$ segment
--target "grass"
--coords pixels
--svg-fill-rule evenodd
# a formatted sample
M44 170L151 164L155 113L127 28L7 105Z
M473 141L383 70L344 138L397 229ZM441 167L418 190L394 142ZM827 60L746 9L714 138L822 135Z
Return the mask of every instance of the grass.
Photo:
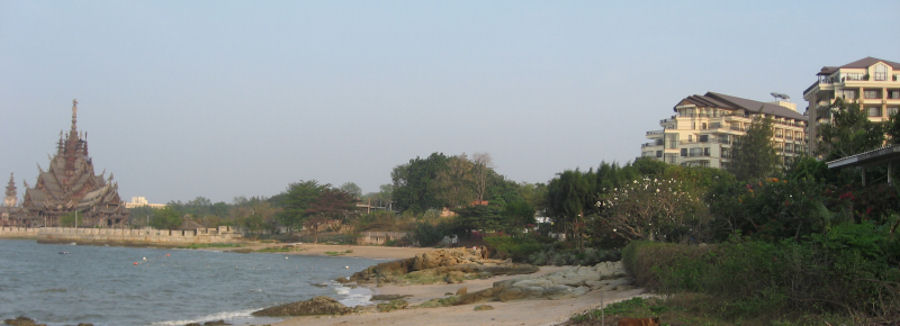
M354 252L351 250L346 250L342 252L334 251L326 251L325 254L329 256L340 256L352 253Z
M789 326L825 325L826 321L832 325L850 325L854 324L852 320L842 316L822 315L806 315L800 314L783 316L775 315L758 315L751 318L742 317L736 318L726 317L727 313L719 300L709 295L694 293L680 293L666 298L636 298L607 305L603 310L605 325L616 325L619 318L644 318L659 317L662 325L679 326L693 325L706 326L720 325L727 326L737 325L746 326L768 326L772 325ZM601 309L596 309L589 312L573 316L566 325L574 326L601 325Z
M289 252L294 251L294 247L293 249L292 246L275 246L271 247L267 247L260 249L259 249L254 252L265 253L278 253Z

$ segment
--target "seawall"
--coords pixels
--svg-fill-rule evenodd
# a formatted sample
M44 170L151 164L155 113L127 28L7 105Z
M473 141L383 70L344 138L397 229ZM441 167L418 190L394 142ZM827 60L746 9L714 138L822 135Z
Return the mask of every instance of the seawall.
M57 243L62 242L75 242L81 244L106 244L129 245L174 246L190 245L196 243L233 243L242 241L242 236L229 227L223 226L216 228L205 228L189 230L161 230L149 228L138 229L47 227L38 228L10 227L0 227L0 238L35 239L39 242Z

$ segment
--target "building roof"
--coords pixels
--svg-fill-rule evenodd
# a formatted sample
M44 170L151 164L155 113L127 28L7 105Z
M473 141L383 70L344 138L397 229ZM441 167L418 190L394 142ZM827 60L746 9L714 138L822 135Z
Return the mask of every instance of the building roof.
M736 110L741 109L751 112L762 113L782 117L806 121L807 117L794 110L776 104L757 101L723 94L714 92L708 92L704 95L693 95L686 98L682 101L687 101L703 107L716 107Z
M853 155L840 158L826 163L828 168L832 169L847 166L861 166L877 164L887 161L896 160L900 160L900 145L890 145L877 149Z
M838 70L842 68L849 68L854 69L867 68L870 66L879 62L882 62L890 66L894 69L900 70L900 63L890 61L872 57L867 57L838 67L830 66L826 66L822 67L820 71L817 75L830 75Z

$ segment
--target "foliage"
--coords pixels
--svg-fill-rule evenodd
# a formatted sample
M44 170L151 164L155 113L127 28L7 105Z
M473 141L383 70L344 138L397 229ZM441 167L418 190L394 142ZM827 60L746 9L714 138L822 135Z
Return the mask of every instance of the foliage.
M176 209L171 207L164 207L166 208L158 209L154 210L154 213L150 220L150 224L153 228L160 229L178 229L181 225L183 221L182 217Z
M522 262L526 261L530 255L543 249L545 244L532 237L493 236L483 238L491 252L496 254L497 258L505 259L510 258L517 262Z
M754 181L773 176L778 165L778 158L772 144L773 131L771 118L761 118L757 117L752 122L749 128L745 134L737 138L733 148L731 161L727 166L728 171L734 174L738 180L747 181Z
M422 212L430 208L437 208L445 206L443 202L438 199L434 190L437 186L437 179L440 172L446 169L449 158L445 155L441 153L432 153L430 156L424 159L418 157L410 160L407 164L401 165L394 168L391 174L393 182L393 191L392 196L397 209L401 211L410 210L414 212Z
M536 265L554 265L558 266L565 265L579 265L590 266L601 262L612 261L616 261L621 259L620 251L616 249L603 249L590 247L586 247L582 249L574 248L561 248L555 245L547 244L539 251L534 252L530 254L525 262Z
M343 184L337 189L339 189L344 192L350 194L353 198L358 198L362 196L362 191L361 189L356 183L352 182L347 182Z
M596 201L595 194L595 179L592 171L585 173L577 170L568 170L558 174L556 178L550 181L548 188L547 212L562 229L568 238L580 244L583 236L585 212L592 210Z
M67 213L59 217L59 225L65 227L76 227L77 225L77 214L76 210L71 212Z
M888 123L884 126L885 132L888 136L888 141L892 144L900 144L900 112L892 114Z
M773 242L735 238L719 245L705 247L644 242L633 242L623 252L623 264L639 285L671 292L691 291L711 294L722 302L721 309L727 316L746 316L767 312L786 313L800 311L819 313L846 313L868 324L900 319L900 272L895 268L900 261L900 244L889 228L868 223L842 223L832 227L825 233L812 235L800 241L786 240Z
M832 124L820 124L818 131L819 139L817 139L819 145L817 154L822 155L827 161L859 153L880 147L884 140L884 128L878 123L870 121L865 113L857 102L847 103L843 99L837 98L831 109Z
M670 178L652 178L645 176L602 193L597 203L598 207L604 208L606 218L600 219L599 227L611 235L630 240L641 239L669 241L681 241L704 238L703 231L709 215L700 197L688 188L685 182L680 179Z

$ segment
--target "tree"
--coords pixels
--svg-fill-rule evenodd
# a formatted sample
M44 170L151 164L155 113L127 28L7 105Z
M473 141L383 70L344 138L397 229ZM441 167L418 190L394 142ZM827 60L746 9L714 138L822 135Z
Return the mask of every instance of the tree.
M890 119L885 128L885 132L889 137L888 141L893 144L900 144L900 112L891 115Z
M349 213L353 211L355 207L356 199L350 194L341 190L328 187L321 191L315 199L310 204L303 215L307 216L302 224L313 231L314 239L314 243L317 243L318 237L318 230L321 225L334 221L339 221L343 222L347 218Z
M164 208L155 210L153 215L150 220L150 224L153 228L160 229L177 229L182 225L183 219L179 212L175 209L170 207L166 207Z
M392 198L398 210L402 211L423 212L428 209L446 206L445 203L436 196L436 180L440 172L446 168L449 158L441 153L432 153L430 156L424 159L418 157L409 161L409 163L395 167L391 174L393 182L393 189Z
M444 205L455 209L469 205L475 198L474 187L475 183L475 179L473 174L474 166L467 158L464 153L449 158L444 169L440 170L437 175L434 185L435 197L439 199Z
M585 211L593 207L596 200L593 183L595 176L591 171L584 173L577 170L568 170L558 174L548 185L548 213L556 222L560 223L567 238L574 241L581 248L583 232Z
M861 110L857 102L847 103L838 97L831 108L831 124L819 124L818 155L823 156L828 161L878 148L883 144L885 131L881 124L870 121L865 112Z
M362 191L360 187L356 184L352 182L346 182L339 187L340 190L345 192L356 198L360 198L362 195Z
M707 209L697 192L689 190L688 183L679 178L661 178L645 176L623 184L600 196L597 205L605 208L606 218L599 221L605 232L627 240L645 239L650 240L677 241L691 239L699 240L704 225L708 219Z
M733 148L731 161L727 166L727 170L735 175L738 180L747 181L753 181L760 180L773 175L776 170L778 162L778 157L772 145L772 141L773 131L771 118L761 118L757 117L753 121L750 126L745 135L739 136Z
M472 158L474 179L473 186L474 186L475 198L478 202L484 201L487 188L489 173L491 169L490 165L491 163L491 156L487 153L475 153Z
M314 180L291 183L285 192L278 195L271 199L283 209L279 215L279 219L283 225L287 227L291 233L302 226L305 220L309 215L307 211L325 189L329 188L329 185L322 185Z

